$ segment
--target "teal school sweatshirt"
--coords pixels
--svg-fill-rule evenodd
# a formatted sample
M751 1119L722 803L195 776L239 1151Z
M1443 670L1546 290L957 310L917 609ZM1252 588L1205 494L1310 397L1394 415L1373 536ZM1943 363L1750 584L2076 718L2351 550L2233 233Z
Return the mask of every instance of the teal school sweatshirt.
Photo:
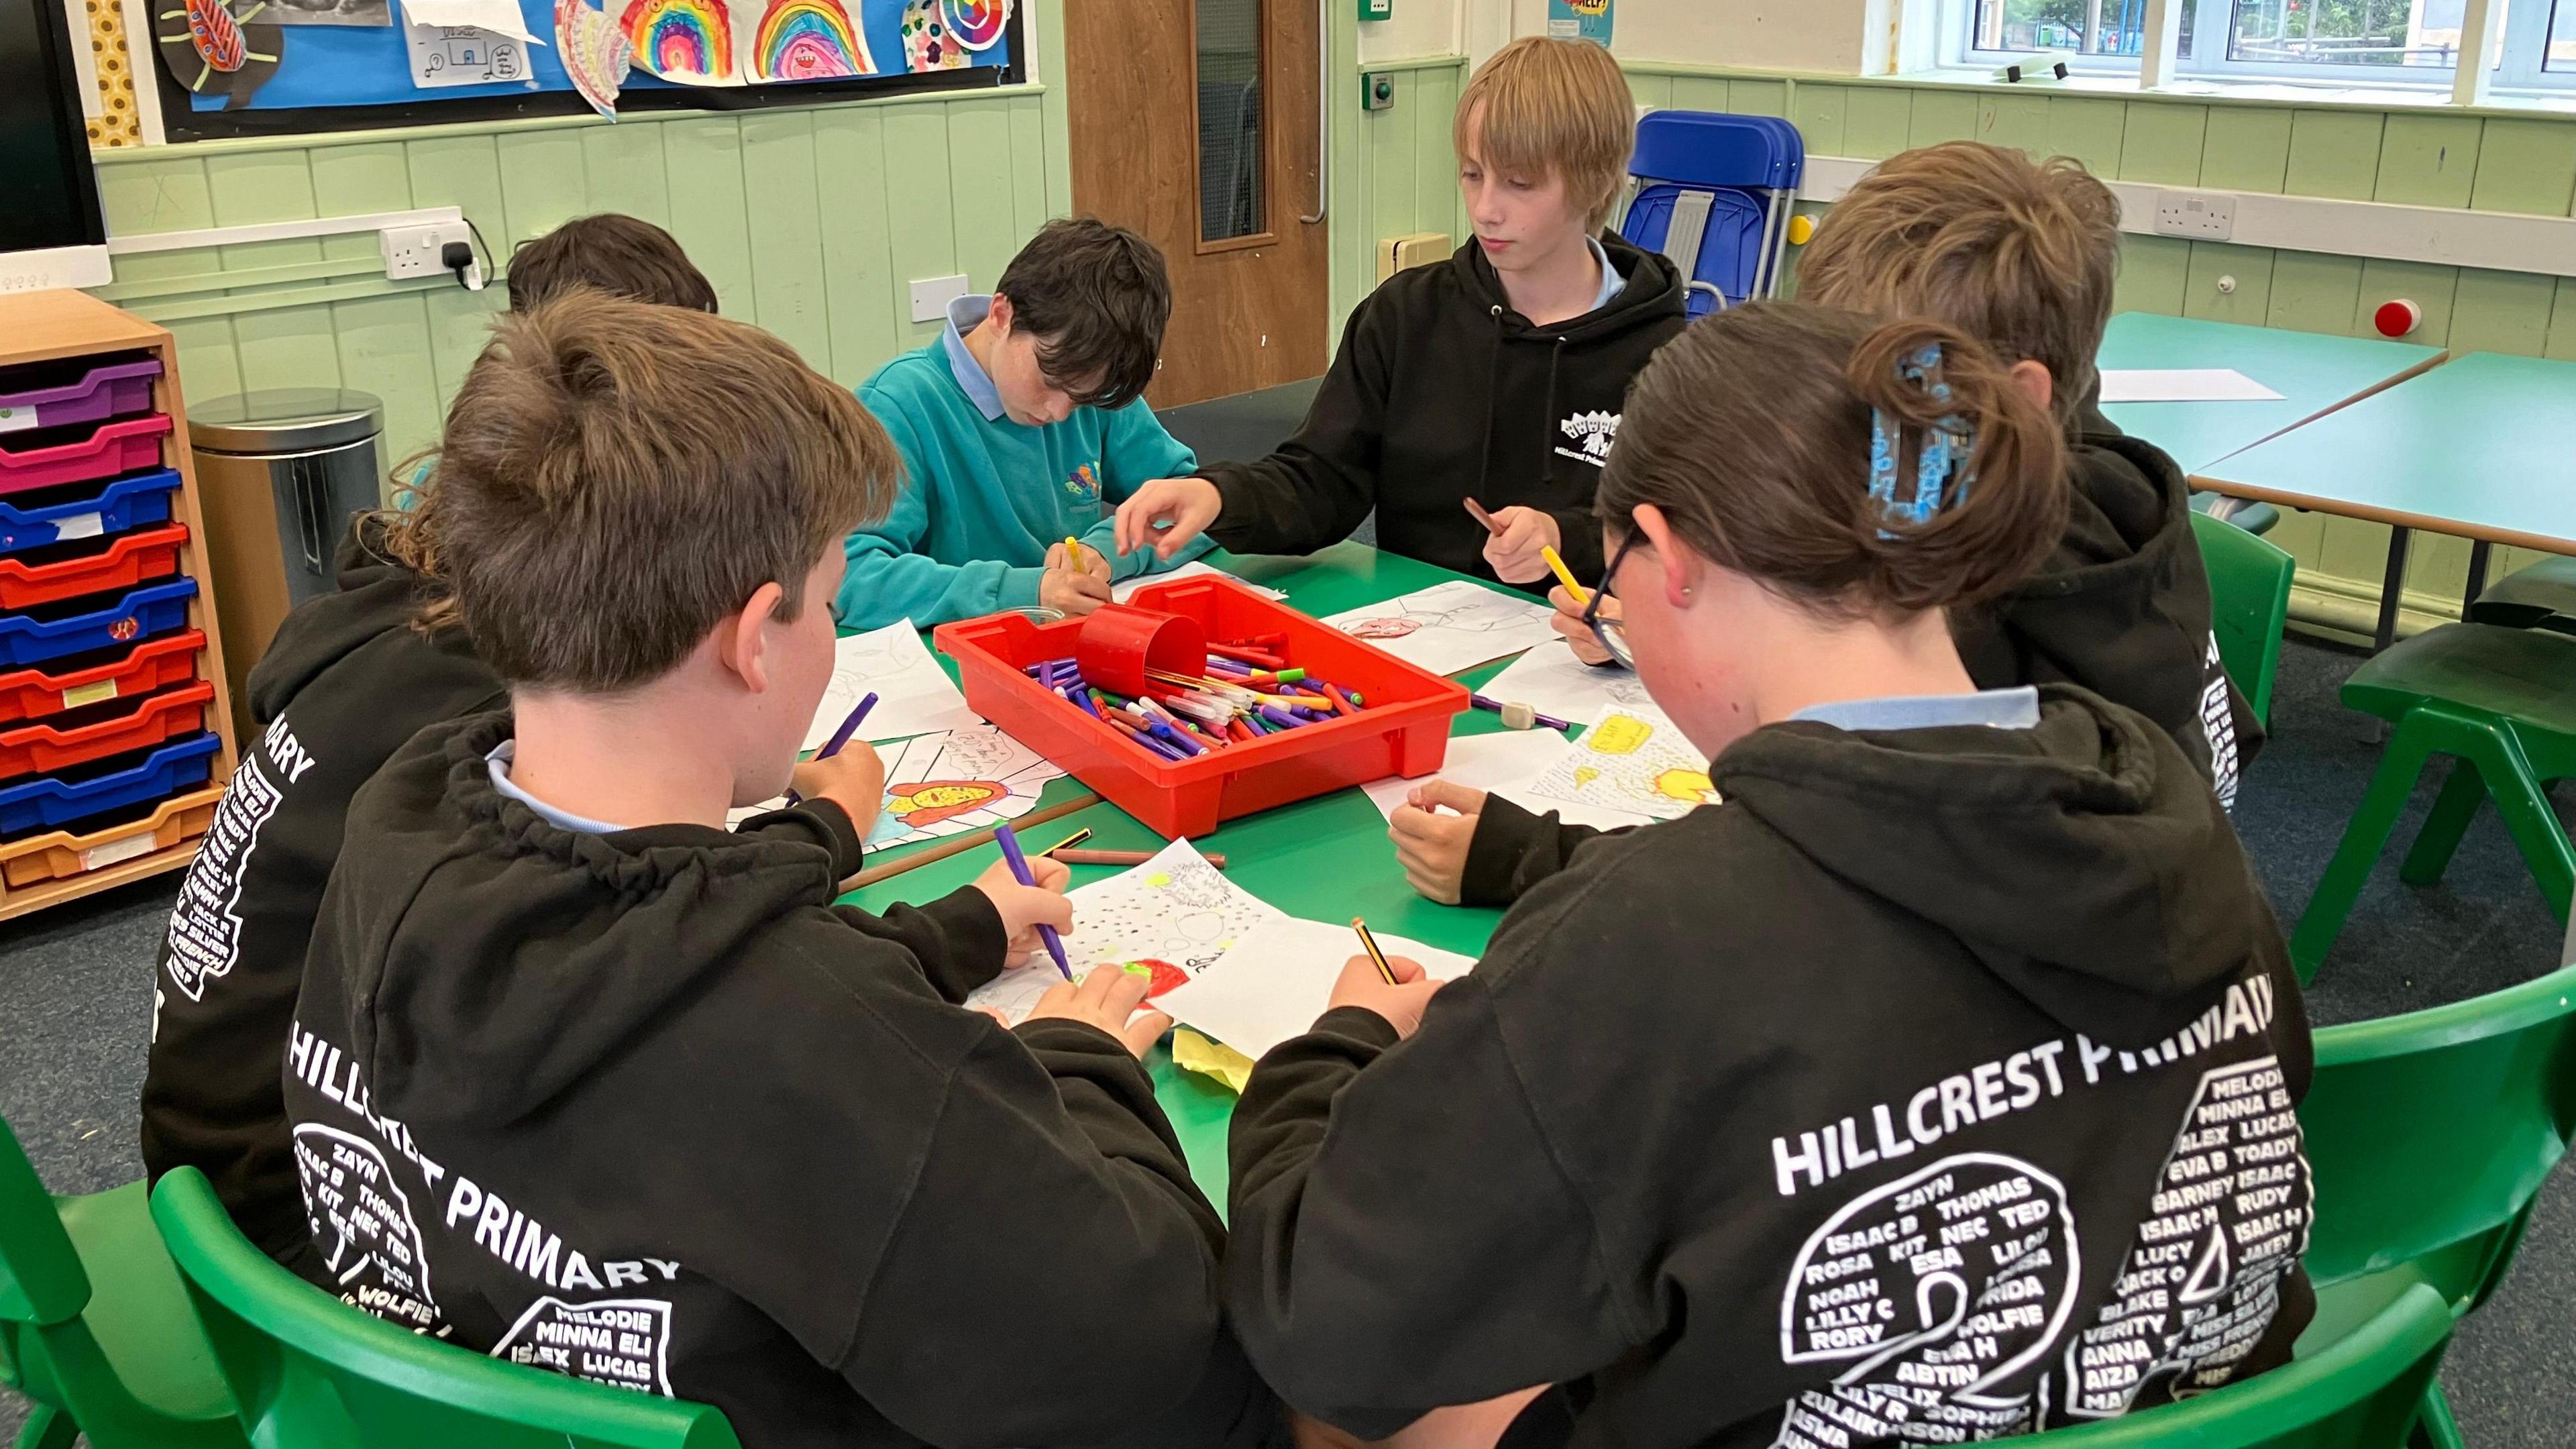
M904 481L887 519L847 536L847 570L836 601L836 617L844 627L869 630L907 617L920 626L1037 604L1046 550L1071 535L1105 552L1114 547L1114 506L1151 479L1192 474L1194 453L1169 435L1142 400L1114 410L1080 406L1062 423L1035 429L1008 420L992 382L962 341L989 311L989 296L966 296L953 301L942 338L889 362L859 388L858 397L884 425L903 456ZM1203 535L1165 564L1147 547L1111 560L1114 581L1174 568L1213 547Z

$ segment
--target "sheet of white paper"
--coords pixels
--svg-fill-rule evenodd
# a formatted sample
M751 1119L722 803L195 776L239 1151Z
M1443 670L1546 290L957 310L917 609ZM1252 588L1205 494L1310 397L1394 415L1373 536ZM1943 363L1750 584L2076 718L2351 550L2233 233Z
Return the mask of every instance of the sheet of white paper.
M1254 926L1226 952L1187 982L1157 997L1155 1004L1179 1021L1253 1058L1307 1031L1325 1010L1334 984L1349 958L1361 952L1352 927L1280 915ZM1447 981L1464 975L1476 965L1473 958L1442 951L1398 935L1375 933L1382 952L1420 962L1428 976Z
M1561 637L1526 651L1478 691L1494 701L1527 703L1539 713L1577 723L1592 719L1609 707L1653 708L1651 697L1633 670L1616 667L1595 668L1580 661Z
M537 44L545 44L527 26L518 0L400 0L403 16L409 25L434 28L472 28Z
M1327 617L1323 621L1417 666L1445 675L1523 651L1556 637L1548 622L1553 610L1525 596L1503 592L1464 580L1454 580L1387 601Z
M1195 576L1211 575L1230 579L1264 597L1275 600L1284 599L1287 595L1282 591L1251 583L1197 559L1165 572L1143 575L1117 584L1112 587L1112 602L1127 603L1135 592L1146 585Z
M874 691L880 697L856 736L877 743L976 724L979 720L924 643L909 619L879 629L838 639L834 674L801 747L808 752L819 749L866 694Z
M403 27L411 78L415 88L434 89L501 83L533 83L524 40L472 26L431 26L411 22Z
M2102 404L2126 403L2279 400L2283 395L2232 369L2107 369L2100 371Z
M1539 797L1530 786L1570 754L1576 747L1555 731L1541 729L1524 732L1503 731L1451 738L1442 767L1436 775L1412 780L1393 776L1362 787L1381 815L1391 818L1394 810L1405 802L1410 790L1435 778L1498 795L1535 813L1557 810L1565 822L1605 829L1646 824L1655 818L1642 812Z
M1714 799L1706 761L1667 717L1651 709L1633 710L1609 709L1577 740L1566 755L1527 785L1528 792L1551 805L1562 802L1588 807L1640 811L1661 820L1675 818Z
M980 724L905 740L883 750L886 784L879 815L865 843L872 851L982 829L1020 817L1035 806L1046 783L1063 775L1062 769L990 725ZM728 812L728 825L736 827L753 815L786 807L784 797Z
M1185 840L1173 841L1145 864L1070 892L1074 929L1062 939L1077 980L1096 966L1138 961L1157 966L1155 997L1209 966L1255 926L1283 913L1232 884ZM1028 965L1006 972L969 996L966 1006L999 1010L1013 1024L1024 1018L1048 988L1064 979L1042 949Z

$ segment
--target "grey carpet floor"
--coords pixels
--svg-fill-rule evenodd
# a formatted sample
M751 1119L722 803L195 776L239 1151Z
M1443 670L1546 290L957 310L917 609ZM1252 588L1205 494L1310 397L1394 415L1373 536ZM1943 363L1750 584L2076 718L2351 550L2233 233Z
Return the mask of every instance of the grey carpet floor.
M55 1192L99 1191L140 1176L135 1107L147 1039L152 955L173 885L142 883L0 929L0 1109ZM2396 880L2395 851L2382 864L2308 998L2312 1020L2323 1026L2468 998L2543 973L2555 963L2560 930L2491 810L2473 826L2443 883L2418 890ZM2503 1290L2459 1332L2442 1374L2468 1441L2480 1449L2566 1449L2567 1405L2576 1402L2576 1210L2565 1184L2552 1182ZM2247 772L2236 815L2244 840L2285 922L2294 920L2361 796L2380 753L2368 719L2342 709L2334 692L2358 656L2297 640L2286 646L2270 745ZM2426 781L2396 839L2410 840L2439 780ZM22 1410L0 1392L0 1440L15 1432Z

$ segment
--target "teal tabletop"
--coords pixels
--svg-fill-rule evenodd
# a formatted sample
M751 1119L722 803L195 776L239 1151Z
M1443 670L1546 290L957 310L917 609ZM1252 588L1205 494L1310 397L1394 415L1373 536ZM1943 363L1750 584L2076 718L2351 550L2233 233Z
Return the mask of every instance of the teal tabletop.
M1231 881L1292 915L1336 922L1363 915L1373 927L1467 955L1479 954L1501 915L1495 910L1438 906L1410 890L1395 859L1383 819L1361 791L1353 787L1231 821L1192 842L1203 852L1225 855ZM1240 557L1211 553L1208 562L1244 578L1287 591L1291 605L1313 616L1329 615L1461 577L1444 569L1346 542L1307 558ZM1183 1143L1194 1177L1222 1211L1226 1198L1225 1136L1235 1097L1221 1085L1171 1066L1167 1044L1150 1057L1158 1094ZM934 899L964 885L1000 858L996 847L986 843L871 884L843 898L865 910ZM1165 842L1117 806L1102 801L1027 831L1026 845L1033 852L1088 826L1092 848L1153 850ZM1472 709L1453 721L1453 737L1503 728L1496 716ZM1509 661L1497 661L1455 676L1473 686L1493 676ZM1073 870L1076 887L1116 874L1115 867L1083 867ZM1070 778L1051 785L1040 806L1082 792Z
M2112 318L2096 358L2102 369L2233 369L2283 396L2275 401L2128 403L2105 406L2103 412L2122 430L2157 444L2189 474L2440 362L2441 348L2141 313L2123 313Z
M2576 416L2576 363L2483 353L2459 358L2200 471L2194 486L2238 496L2553 553L2576 554L2576 453L2571 453L2567 429Z

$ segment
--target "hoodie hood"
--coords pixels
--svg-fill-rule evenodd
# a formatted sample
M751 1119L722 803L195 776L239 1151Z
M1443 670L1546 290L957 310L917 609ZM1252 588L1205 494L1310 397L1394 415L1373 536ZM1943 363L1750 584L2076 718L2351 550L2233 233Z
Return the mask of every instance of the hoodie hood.
M245 684L256 719L277 718L304 688L332 666L388 633L410 627L413 614L431 589L422 576L382 556L383 523L364 512L354 519L335 556L337 591L305 602L286 617ZM471 665L471 648L461 629L449 628L427 638L430 647L462 664Z
M386 1113L423 1127L443 1119L489 1127L535 1113L692 996L797 908L826 909L835 894L842 849L855 859L856 840L833 841L823 816L792 811L765 818L757 835L693 825L659 825L602 836L564 831L494 788L485 756L512 734L510 713L501 710L426 729L395 755L351 803L349 834L371 840L370 851L345 855L326 905L334 938L352 947L337 962L352 1018L352 1048Z
M1639 249L1614 232L1604 231L1597 237L1614 269L1627 281L1607 305L1594 312L1541 328L1511 308L1497 273L1472 235L1453 254L1448 265L1459 288L1500 325L1507 337L1574 344L1620 336L1642 327L1670 328L1671 320L1686 309L1685 280L1667 257Z
M1765 727L1729 748L1712 769L1716 788L1830 873L1955 937L1993 973L2056 1020L2101 1040L2151 1042L2206 1005L2204 987L2242 972L2261 941L2276 938L2223 810L2174 743L2142 718L2079 688L2043 686L2040 723L2027 731L1974 726L1850 732L1807 721ZM2034 897L2054 903L2046 912L2029 909Z

